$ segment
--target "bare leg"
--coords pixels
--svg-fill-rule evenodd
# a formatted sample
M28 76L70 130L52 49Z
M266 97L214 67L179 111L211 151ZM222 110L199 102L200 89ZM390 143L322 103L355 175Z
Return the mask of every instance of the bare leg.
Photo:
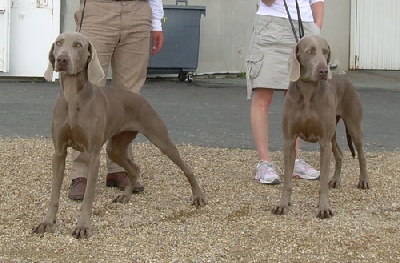
M271 161L269 153L268 144L268 138L269 116L269 108L272 101L273 89L267 88L254 89L250 112L250 116L252 129L253 133L253 137L255 141L256 147L260 160Z
M300 159L300 139L301 138L297 137L296 142L296 147L295 145L296 153L296 159Z

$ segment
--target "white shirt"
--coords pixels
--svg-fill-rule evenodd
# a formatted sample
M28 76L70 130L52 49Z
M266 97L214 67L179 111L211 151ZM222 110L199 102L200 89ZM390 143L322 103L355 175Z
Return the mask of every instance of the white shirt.
M161 20L164 16L164 12L162 0L149 0L149 5L151 6L152 10L152 26L151 31L162 31L162 25Z
M284 0L277 0L269 7L260 0L259 4L259 8L257 12L258 15L270 15L272 16L288 18L288 16L284 4ZM302 21L309 22L314 21L312 14L311 5L317 2L324 2L324 0L298 0L300 10L300 14ZM297 15L296 4L296 0L286 0L291 18L294 20L298 20Z

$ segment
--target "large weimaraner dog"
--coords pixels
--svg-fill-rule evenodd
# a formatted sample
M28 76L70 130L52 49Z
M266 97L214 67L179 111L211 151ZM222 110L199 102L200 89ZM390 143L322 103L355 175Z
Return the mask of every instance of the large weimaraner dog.
M102 88L95 86L104 78L104 73L101 67L94 47L84 35L76 32L67 32L58 36L49 53L49 66L45 74L45 79L51 82L53 71L60 72L60 92L54 105L52 127L52 138L55 149L52 166L53 173L51 197L47 213L42 221L32 232L37 233L51 232L56 220L56 215L59 205L60 191L64 175L67 146L84 153L88 160L88 179L80 216L76 226L71 234L77 239L86 238L91 235L90 221L94 196L100 161L100 152L103 145L108 140L106 150L110 159L125 169L129 176L130 183L121 195L117 196L114 202L125 203L129 201L137 178L139 174L139 167L129 160L127 153L128 144L140 133L145 136L178 166L182 169L192 188L192 202L197 208L206 205L205 197L192 171L181 158L179 152L169 137L167 129L162 120L149 104L141 95L135 94L120 87Z
M354 158L353 141L357 151L360 169L358 188L363 189L369 189L369 181L366 168L366 162L363 148L362 107L359 95L354 87L346 78L339 76L332 76L328 66L331 54L330 47L326 40L318 36L306 36L300 40L294 48L289 61L289 75L290 81L289 88L284 100L282 120L282 125L284 137L284 184L280 202L277 206L273 207L272 212L278 215L287 214L292 190L292 176L295 160L295 144L297 136L308 142L320 142L320 186L317 218L329 218L333 215L328 196L329 188L337 188L340 184L340 175L342 163L342 154L336 140L336 124L342 118L345 124L348 144ZM336 161L334 175L329 182L329 170L332 151Z

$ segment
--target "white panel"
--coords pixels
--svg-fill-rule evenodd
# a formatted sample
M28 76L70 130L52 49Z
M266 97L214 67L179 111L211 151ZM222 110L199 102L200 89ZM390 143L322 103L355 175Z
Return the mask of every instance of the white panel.
M352 0L351 11L352 20L351 25L350 69L369 69L396 70L400 70L400 31L398 27L400 23L400 0L381 0L378 5L376 0Z
M10 61L9 72L6 73L0 72L0 76L42 77L48 63L48 52L52 43L60 31L60 0L12 0L11 11L10 30Z
M0 71L4 72L8 72L9 68L9 58L10 36L10 9L11 3L10 5L11 0L0 0L0 37L1 35L0 42Z

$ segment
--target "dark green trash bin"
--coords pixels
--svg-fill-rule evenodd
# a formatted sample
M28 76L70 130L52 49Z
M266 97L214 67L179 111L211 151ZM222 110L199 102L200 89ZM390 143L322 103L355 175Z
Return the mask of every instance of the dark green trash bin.
M206 12L205 6L189 6L186 1L177 1L177 5L164 5L164 18L162 22L165 41L161 51L156 55L150 57L148 68L148 74L178 74L179 80L184 81L188 78L188 82L192 82L193 72L197 69L198 63L200 36L200 23L201 15L205 16ZM179 5L179 2L184 2L186 5Z

